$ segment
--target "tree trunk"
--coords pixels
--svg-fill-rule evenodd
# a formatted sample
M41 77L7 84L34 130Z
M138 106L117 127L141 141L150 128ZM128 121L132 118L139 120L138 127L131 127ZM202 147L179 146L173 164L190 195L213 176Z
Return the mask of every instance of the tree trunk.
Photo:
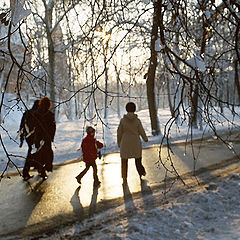
M108 74L107 59L108 44L107 42L105 47L103 42L104 60L105 76L105 96L104 111L104 119L106 119L108 115L108 110L107 112L108 108Z
M73 109L72 98L73 87L72 84L73 86L72 76L71 71L72 73L71 63L69 63L68 75L69 81L69 101L68 106L69 104L68 113L68 119L71 120L73 119L73 115L72 112L73 114L72 107Z
M115 64L116 80L117 80L116 84L117 92L117 110L118 118L122 117L121 116L120 109L120 83L119 85L120 81L120 74L117 68L117 64Z
M234 67L235 73L234 75L235 83L238 95L238 101L237 105L239 105L240 103L240 86L239 79L238 66L238 62L237 57L234 62Z
M168 101L169 107L171 114L172 117L174 117L174 108L172 104L171 94L171 90L168 76L166 80L167 82L167 89Z
M198 95L199 91L198 84L196 84L192 94L192 99L191 97L192 103L191 118L191 126L197 129L198 127L197 120L198 104Z
M202 73L199 77L199 74L196 73L198 81L196 83L195 88L193 93L192 102L192 117L191 121L192 125L194 128L198 128L198 119L202 118L202 113L198 111L199 105L198 100L199 102L199 91L199 87L201 91L201 85L198 83L203 82L204 75ZM209 24L210 23L205 20L204 16L202 16L202 34L201 43L200 56L205 56L206 43L208 35L207 37L208 30L207 32L207 29ZM206 11L206 8L204 4L202 5L200 5L200 9L204 12ZM199 85L200 87L197 86ZM202 121L201 119L200 122Z
M158 23L159 13L161 13L161 1L155 1L154 4L154 11L153 22L151 38L151 54L149 67L148 71L146 84L147 88L147 95L148 103L150 118L151 123L152 133L153 136L161 134L160 133L159 121L158 119L156 106L155 97L155 76L157 65L157 54L155 50L155 43L158 38Z
M55 98L55 55L54 42L52 36L52 19L53 9L53 5L49 6L47 6L46 11L45 19L46 23L46 29L48 45L48 59L49 63L48 67L49 73L48 71L49 77L48 75L49 79L50 89L49 88L50 98L51 99L53 106L53 110L55 114L55 107L56 103Z
M48 50L49 58L49 74L50 90L50 98L53 104L53 108L55 105L55 55L54 46L52 40L53 39L49 39L49 46Z

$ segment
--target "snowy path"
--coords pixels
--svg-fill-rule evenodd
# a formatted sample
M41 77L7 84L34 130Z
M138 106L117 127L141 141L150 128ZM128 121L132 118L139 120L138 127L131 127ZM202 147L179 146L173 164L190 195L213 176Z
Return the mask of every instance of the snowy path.
M188 179L186 188L176 183L167 197L166 202L161 190L153 191L141 191L142 194L136 198L129 192L125 188L124 204L116 208L97 214L93 217L59 229L54 232L38 235L37 239L42 240L58 240L62 239L69 240L75 240L79 239L86 240L121 240L126 239L137 240L141 239L146 240L240 240L240 207L239 203L240 195L240 168L239 163L233 163L222 168L206 172L199 175L202 180L198 186L195 181ZM26 240L35 240L35 237L23 238Z
M80 170L79 166L83 167L82 163L77 163L62 165L55 169L49 176L48 180L40 184L38 177L33 178L30 182L31 186L21 180L20 176L11 177L11 179L4 178L0 184L2 194L0 201L1 208L5 210L1 217L0 225L1 235L22 229L22 234L31 234L37 231L46 231L46 229L58 226L69 221L74 221L85 218L82 214L84 209L89 207L89 214L90 216L95 212L106 209L114 205L108 203L113 199L120 199L117 205L122 201L127 199L136 193L146 193L150 194L155 188L161 184L165 176L165 172L163 168L157 168L155 164L158 157L158 148L150 148L143 151L143 162L146 167L147 174L146 181L141 184L137 175L133 161L129 160L129 181L128 188L122 190L120 171L120 159L119 154L112 154L106 157L104 162L98 162L100 179L102 183L101 187L95 192L92 187L92 174L89 172L83 180L81 189L79 189L75 177ZM196 153L200 143L202 152L198 157L198 161L196 167L200 168L215 164L221 161L228 160L233 157L231 151L225 146L224 148L217 140L210 142L196 143ZM192 170L193 164L193 160L189 153L184 154L185 145L177 144L175 149L174 164L181 175ZM234 147L240 154L240 142Z

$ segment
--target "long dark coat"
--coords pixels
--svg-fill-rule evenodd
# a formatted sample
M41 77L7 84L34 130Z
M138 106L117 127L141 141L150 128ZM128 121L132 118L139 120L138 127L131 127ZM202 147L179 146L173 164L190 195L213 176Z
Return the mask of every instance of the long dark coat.
M32 148L32 146L34 143L34 130L35 126L34 113L37 109L38 107L38 100L36 100L32 108L24 112L24 113L22 117L19 130L20 134L20 147L21 147L25 139L27 143L29 148L28 153L30 153Z
M21 120L19 131L20 135L20 147L22 147L24 140L26 140L28 147L27 157L26 160L23 171L23 174L27 176L28 174L28 167L34 166L32 167L38 168L39 166L39 164L38 164L30 159L35 137L34 138L35 130L35 125L34 112L37 110L38 106L39 100L35 100L33 106L30 110L25 111Z
M52 142L53 142L56 130L56 125L54 115L51 111L48 110L44 112L39 109L34 112L34 117L36 121L35 126L36 124L34 138L35 136L34 142L37 149L37 151L36 152L32 154L31 158L38 162L48 171L52 171L52 165L54 156L52 148Z
M22 144L25 139L27 143L30 148L32 147L34 140L34 118L33 116L35 111L34 109L30 109L25 112L24 113L22 118L21 121L19 130L21 134L20 133L20 138L21 146Z

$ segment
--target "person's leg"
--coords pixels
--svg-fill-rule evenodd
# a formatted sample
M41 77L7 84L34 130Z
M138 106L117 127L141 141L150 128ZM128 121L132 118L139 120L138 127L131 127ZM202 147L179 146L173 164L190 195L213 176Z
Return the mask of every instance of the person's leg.
M28 151L26 159L23 170L23 176L24 180L27 180L33 176L30 176L29 172L31 164L31 160L30 155L31 157L31 152L32 148L31 145L28 145Z
M43 166L39 168L40 175L44 181L45 180L47 179L46 169L45 166Z
M45 169L49 172L52 172L53 166L53 160L54 156L53 151L51 145L51 143L48 143L44 152L45 165Z
M136 158L135 161L136 168L140 177L143 176L147 175L146 174L145 168L143 167L142 162L142 158Z
M41 176L43 180L46 180L47 178L46 170L45 166L46 162L45 160L46 156L45 151L45 147L44 145L36 152L32 154L31 155L31 160L33 165L40 175L40 178Z
M128 159L121 159L121 171L123 182L124 183L128 182L127 181L127 177L128 167Z
M28 157L27 157L24 165L23 172L23 176L24 180L27 180L31 177L29 173L30 167L30 162Z
M86 163L85 164L85 169L77 176L76 177L76 178L79 184L80 182L81 184L81 178L86 174L89 169L91 165L92 164Z
M94 182L94 186L97 186L101 183L98 178L97 171L97 167L96 162L93 162L91 165L93 169L93 174Z

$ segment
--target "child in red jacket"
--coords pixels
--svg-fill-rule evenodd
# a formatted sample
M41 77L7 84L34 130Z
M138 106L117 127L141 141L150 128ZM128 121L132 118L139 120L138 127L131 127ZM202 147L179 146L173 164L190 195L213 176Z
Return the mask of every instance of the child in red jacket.
M83 140L81 145L83 157L83 161L85 162L85 169L77 176L76 177L78 183L81 184L81 180L84 175L86 174L90 167L91 165L93 169L94 187L95 187L99 186L101 182L99 181L97 173L97 169L96 160L98 156L98 149L102 148L103 146L103 144L95 139L95 130L93 127L89 126L86 128L87 135Z

